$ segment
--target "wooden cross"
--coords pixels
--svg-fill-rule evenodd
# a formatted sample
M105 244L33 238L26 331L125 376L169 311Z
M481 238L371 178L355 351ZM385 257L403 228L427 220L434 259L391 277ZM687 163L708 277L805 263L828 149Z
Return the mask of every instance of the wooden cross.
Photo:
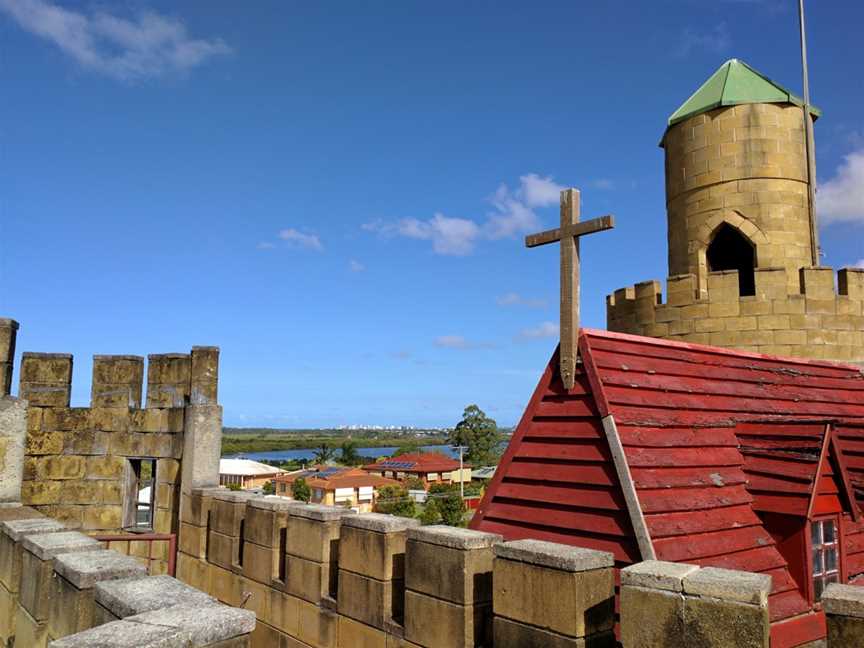
M560 372L565 388L569 391L574 385L579 323L580 283L580 260L579 237L614 228L614 218L611 214L580 223L580 191L572 188L561 191L560 198L560 228L550 230L527 236L525 240L526 247L530 248L560 241L561 276L560 289L560 345L559 350Z

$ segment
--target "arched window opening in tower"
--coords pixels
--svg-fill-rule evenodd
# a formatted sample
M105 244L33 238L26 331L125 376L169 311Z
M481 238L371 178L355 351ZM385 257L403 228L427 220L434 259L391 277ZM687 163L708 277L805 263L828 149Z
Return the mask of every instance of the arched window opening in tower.
M754 272L756 259L755 248L751 242L735 228L725 223L717 229L712 241L707 250L707 260L710 271L737 270L739 274L739 292L741 296L755 295L755 279Z

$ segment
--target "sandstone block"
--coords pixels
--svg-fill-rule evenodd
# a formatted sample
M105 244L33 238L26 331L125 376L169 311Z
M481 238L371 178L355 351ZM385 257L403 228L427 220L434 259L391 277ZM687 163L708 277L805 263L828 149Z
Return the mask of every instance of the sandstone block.
M378 514L343 516L340 540L340 568L359 574L380 580L404 579L406 528L419 526L419 521L410 519Z
M502 617L495 617L493 629L494 634L493 645L497 648L614 648L616 645L614 633L608 632L585 638L574 638L524 624Z
M386 648L386 635L383 631L368 626L346 617L340 616L338 620L338 648Z
M299 604L299 631L298 638L302 641L317 648L335 648L337 644L338 626L338 615L330 611L301 600Z
M582 637L600 633L612 628L613 622L614 592L613 559L611 554L539 541L524 540L496 545L493 582L493 600L496 615L573 637Z
M384 629L391 620L401 622L404 610L404 580L379 580L344 570L340 570L338 581L338 605L339 613L374 627Z
M286 592L310 602L317 604L321 602L322 598L336 594L338 577L338 570L335 564L307 560L296 556L289 555L287 561L287 579L285 585Z
M95 602L101 605L115 617L120 619L165 607L181 604L193 606L205 606L217 603L214 598L172 577L163 575L157 576L125 578L100 582L94 585Z
M425 648L470 648L487 645L491 639L491 624L492 616L489 604L461 605L452 603L411 591L405 591L405 639Z

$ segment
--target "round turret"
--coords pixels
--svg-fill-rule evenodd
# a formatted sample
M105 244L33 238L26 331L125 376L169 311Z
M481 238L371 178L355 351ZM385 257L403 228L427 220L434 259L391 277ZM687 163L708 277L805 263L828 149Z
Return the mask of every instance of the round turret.
M620 290L607 298L607 325L610 330L782 355L863 362L864 354L864 272L849 268L836 273L814 263L809 204L803 104L799 98L742 62L732 58L721 66L669 119L661 144L665 152L669 263L668 298L664 304L659 282L651 281ZM811 113L818 117L820 112L811 106Z
M811 252L803 110L798 99L735 58L727 62L672 115L661 145L665 151L670 275L695 274L700 288L706 288L708 272L738 269L742 294L754 294L753 268L787 268L791 283L796 283L798 268L814 265Z

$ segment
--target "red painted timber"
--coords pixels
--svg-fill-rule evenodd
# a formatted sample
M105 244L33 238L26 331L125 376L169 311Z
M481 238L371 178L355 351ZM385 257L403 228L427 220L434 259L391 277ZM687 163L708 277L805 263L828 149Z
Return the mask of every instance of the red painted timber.
M739 467L712 467L710 472L701 467L673 468L649 468L635 467L631 469L631 475L637 489L687 487L718 487L745 484L745 474Z
M801 615L772 624L770 634L772 648L795 648L825 638L827 634L827 628L824 613L820 611L812 613Z
M691 534L685 543L675 537L654 540L655 550L662 559L674 562L688 562L719 555L723 555L745 550L754 546L774 546L773 540L760 524L756 526L723 530L700 534Z
M631 543L620 540L611 541L582 534L570 534L558 531L539 529L533 526L522 526L507 520L498 520L489 518L482 529L492 533L498 533L511 540L529 538L583 547L612 553L617 563L621 565L632 564L641 560L638 549L635 545L635 540Z
M491 518L504 519L523 523L540 524L546 527L554 527L564 530L579 530L591 534L618 536L632 536L633 531L628 516L618 511L603 512L594 510L578 509L561 505L546 505L535 501L525 502L517 500L496 501L490 505L487 516Z
M752 498L743 486L726 487L709 489L701 488L650 489L639 489L638 494L644 513L652 513L682 511L699 511L752 502Z
M645 515L645 519L652 537L656 539L672 536L678 536L702 533L739 527L756 525L760 523L759 519L748 504L743 504L722 508L713 509L710 514L695 515L690 511L675 513L665 513Z
M607 463L589 464L575 464L571 462L564 463L544 461L529 461L520 459L512 463L508 473L508 478L528 479L542 481L562 482L606 486L618 486L618 480L614 468Z

